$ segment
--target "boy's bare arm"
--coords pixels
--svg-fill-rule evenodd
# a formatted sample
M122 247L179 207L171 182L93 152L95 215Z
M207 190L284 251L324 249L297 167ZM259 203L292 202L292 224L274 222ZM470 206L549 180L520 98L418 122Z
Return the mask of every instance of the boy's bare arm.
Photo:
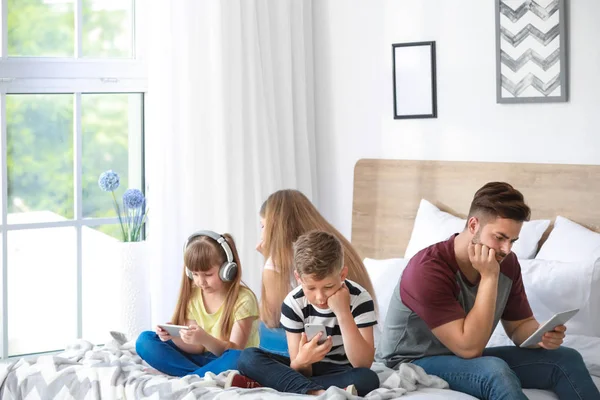
M286 332L290 357L290 367L306 376L312 376L312 364L321 361L327 353L331 350L332 344L332 338L328 337L322 344L317 344L321 337L320 333L310 341L307 341L306 333L300 333L302 334Z
M375 351L374 346L373 330L372 326L363 328L358 328L351 311L349 290L344 283L338 290L338 291L328 298L328 304L330 308L336 316L340 327L343 343L346 355L352 366L356 368L361 367L370 368L374 359L374 355Z
M341 330L342 338L346 354L353 367L357 368L361 367L370 368L373 362L375 350L374 345L373 326L362 328L358 328L351 312L348 309L347 313L341 313L341 315L337 315L339 325Z

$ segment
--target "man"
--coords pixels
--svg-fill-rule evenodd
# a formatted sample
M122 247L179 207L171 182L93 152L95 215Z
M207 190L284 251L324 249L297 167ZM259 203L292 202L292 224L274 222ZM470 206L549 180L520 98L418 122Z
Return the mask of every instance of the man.
M436 375L447 381L452 389L483 399L527 399L521 388L532 388L552 390L562 399L600 399L600 394L593 382L578 352L561 346L567 328L561 325L544 334L542 341L532 348L506 347L484 348L500 319L507 334L517 346L526 340L540 325L533 315L522 283L520 267L516 257L510 250L518 238L523 222L530 218L530 210L520 192L507 183L490 182L477 191L471 205L465 229L447 240L433 245L417 253L410 261L392 297L376 358L392 368L403 362L411 362L422 367L429 374Z

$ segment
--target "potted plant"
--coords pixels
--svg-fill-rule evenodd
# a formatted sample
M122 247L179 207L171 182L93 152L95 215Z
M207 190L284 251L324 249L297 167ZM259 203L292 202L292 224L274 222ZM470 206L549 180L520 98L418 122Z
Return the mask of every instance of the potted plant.
M115 191L120 185L120 178L117 172L109 170L104 172L99 176L98 183L100 190L111 193L115 210L119 220L121 235L121 241L115 241L113 253L116 265L117 275L114 283L117 291L119 310L118 326L107 327L111 330L120 331L126 334L129 339L135 340L142 331L150 328L150 312L149 269L147 265L146 248L143 233L143 229L147 216L146 200L143 194L139 189L131 188L126 190L122 197L122 208L119 204L115 195Z

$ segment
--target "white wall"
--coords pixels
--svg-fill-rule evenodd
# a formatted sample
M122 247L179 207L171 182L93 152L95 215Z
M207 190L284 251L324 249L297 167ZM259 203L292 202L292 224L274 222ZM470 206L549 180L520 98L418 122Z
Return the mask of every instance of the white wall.
M385 81L382 69L381 45L384 33L383 18L384 0L317 0L313 4L315 79L317 172L318 178L318 194L317 205L326 218L350 238L352 186L353 167L359 158L379 158L381 153L382 129L381 107L384 103L382 96L382 85Z
M495 25L493 1L469 0L454 1L440 0L387 0L368 2L369 6L343 0L320 0L315 8L315 41L318 166L320 210L346 235L350 236L353 169L356 160L365 157L387 158L594 164L600 164L600 124L597 115L600 111L600 46L596 40L600 35L600 27L595 16L600 15L600 2L596 0L578 0L570 5L567 25L569 49L569 102L550 104L496 104L495 83ZM394 120L392 101L392 70L391 43L436 40L437 49L438 119Z

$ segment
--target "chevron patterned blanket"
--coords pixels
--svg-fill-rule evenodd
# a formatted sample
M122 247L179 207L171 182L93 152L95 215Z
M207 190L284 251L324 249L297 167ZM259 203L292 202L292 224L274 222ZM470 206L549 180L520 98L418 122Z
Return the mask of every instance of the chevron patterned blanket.
M316 399L315 397L283 393L268 388L248 389L233 388L225 390L223 386L229 371L216 375L208 373L203 379L195 375L179 378L151 372L150 368L135 352L134 341L127 342L123 334L112 332L112 339L106 345L95 347L88 341L80 340L72 344L63 353L52 355L42 355L35 360L21 359L0 363L0 400L25 399L69 399L178 399L229 399L233 398L276 399L287 397ZM382 387L366 397L373 399L387 399L394 398L423 386L444 388L448 386L444 381L436 377L426 375L419 367L396 371L390 370L380 365L374 365L374 369L380 375ZM325 399L342 399L351 398L350 394L332 386L326 393L316 398Z

